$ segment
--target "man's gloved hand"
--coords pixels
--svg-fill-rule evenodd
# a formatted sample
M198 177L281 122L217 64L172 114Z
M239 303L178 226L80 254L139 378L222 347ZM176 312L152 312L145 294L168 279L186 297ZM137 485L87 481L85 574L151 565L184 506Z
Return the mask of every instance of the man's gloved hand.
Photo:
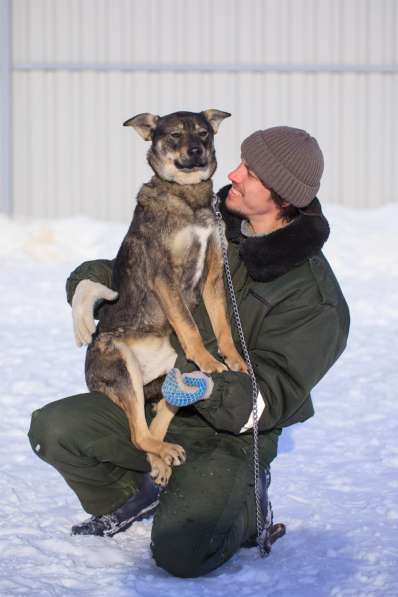
M88 279L79 282L74 293L72 301L72 315L75 339L77 346L87 345L91 342L92 336L96 328L94 317L94 308L97 301L103 299L111 301L117 299L118 293L100 283L94 282Z
M168 403L174 406L179 407L187 406L196 402L206 399L211 395L214 386L213 379L200 371L195 371L191 373L187 373L181 374L178 368L173 368L167 374L161 388L163 396Z

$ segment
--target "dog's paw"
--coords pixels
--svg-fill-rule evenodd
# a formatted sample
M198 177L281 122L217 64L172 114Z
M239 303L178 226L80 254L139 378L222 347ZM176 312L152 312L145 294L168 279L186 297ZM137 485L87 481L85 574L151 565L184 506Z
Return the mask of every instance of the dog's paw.
M164 441L160 451L160 456L163 461L169 466L178 466L184 463L186 459L185 451L182 447L177 444L173 444L165 442Z
M167 485L172 473L172 468L163 461L160 457L148 453L147 458L151 466L151 470L150 475L154 482L161 487L165 487Z
M237 371L245 373L248 373L248 370L246 362L244 360L236 350L236 354L229 355L225 355L224 359L229 369L233 371Z
M199 359L195 359L195 361L199 367L202 372L208 374L215 373L219 373L223 372L227 370L227 366L223 363L214 358L210 353L206 357Z

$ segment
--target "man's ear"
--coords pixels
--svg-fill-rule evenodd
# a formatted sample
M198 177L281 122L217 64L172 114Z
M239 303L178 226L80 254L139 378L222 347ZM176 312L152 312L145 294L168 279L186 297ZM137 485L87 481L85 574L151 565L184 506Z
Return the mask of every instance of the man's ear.
M135 116L129 119L123 123L123 126L132 126L137 132L144 140L149 141L152 139L153 132L159 119L159 116L148 113L143 113Z
M216 109L209 109L201 112L209 122L215 134L216 134L221 123L224 119L230 117L231 115L230 113L221 111Z

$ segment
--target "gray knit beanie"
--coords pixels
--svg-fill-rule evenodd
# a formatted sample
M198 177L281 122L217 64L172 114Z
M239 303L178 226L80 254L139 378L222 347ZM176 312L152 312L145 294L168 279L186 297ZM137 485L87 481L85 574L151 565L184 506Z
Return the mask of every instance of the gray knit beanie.
M267 188L272 189L285 200L289 203L299 208L307 206L315 197L319 189L324 166L323 156L317 141L304 130L286 126L278 126L263 130L258 130L245 139L241 146L241 155L252 171L260 178Z

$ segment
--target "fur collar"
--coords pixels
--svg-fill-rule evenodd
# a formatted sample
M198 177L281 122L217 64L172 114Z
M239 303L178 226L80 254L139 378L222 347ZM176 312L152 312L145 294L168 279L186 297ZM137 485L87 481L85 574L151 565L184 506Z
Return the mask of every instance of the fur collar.
M151 191L156 193L157 197L160 194L171 195L179 197L193 209L199 209L205 207L210 207L213 194L213 190L212 181L209 179L196 184L188 185L181 185L174 182L167 181L155 175L152 178L150 182L144 185L147 193L152 194Z
M269 234L261 236L245 237L241 234L241 218L227 210L224 204L231 185L227 185L217 193L221 201L220 207L226 226L227 240L240 243L239 254L253 280L261 282L268 282L286 273L320 251L328 238L330 230L328 222L322 213L320 202L316 197L306 208L300 210L300 215L287 226Z

